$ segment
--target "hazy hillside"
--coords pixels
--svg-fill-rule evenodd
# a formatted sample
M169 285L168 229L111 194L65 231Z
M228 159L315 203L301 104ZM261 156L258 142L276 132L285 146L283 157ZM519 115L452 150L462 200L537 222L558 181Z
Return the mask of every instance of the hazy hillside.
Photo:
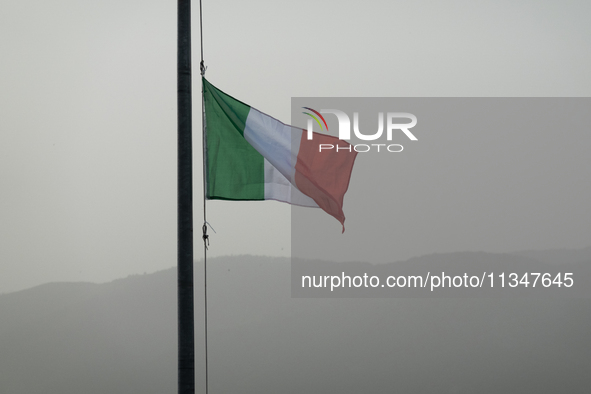
M529 257L543 262L559 264L564 263L572 263L587 262L591 261L591 246L586 248L573 250L565 249L561 249L538 251L528 251L518 252L515 254Z
M588 393L591 386L591 343L588 339L591 328L591 303L584 299L290 299L290 267L288 259L245 256L211 259L209 263L210 393L491 393ZM176 269L171 269L154 274L134 276L104 284L58 283L0 296L0 393L31 394L110 393L176 393ZM196 355L202 356L202 319L201 265L196 263ZM197 360L198 386L202 381L203 360ZM445 257L451 261L462 256L453 254Z
M0 393L128 393L135 392L156 393L169 392L175 384L175 356L176 349L175 270L169 270L151 275L137 276L101 285L82 283L54 283L15 293L0 296Z

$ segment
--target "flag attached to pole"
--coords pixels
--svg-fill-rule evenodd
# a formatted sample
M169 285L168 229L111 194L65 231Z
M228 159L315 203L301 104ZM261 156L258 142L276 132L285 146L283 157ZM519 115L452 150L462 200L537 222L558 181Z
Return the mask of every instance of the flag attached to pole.
M276 200L306 207L319 207L337 219L344 226L345 217L342 209L344 196L347 190L353 166L357 153L349 143L332 136L316 133L308 140L306 132L300 128L287 125L222 92L203 78L203 92L206 129L205 133L206 199L239 200ZM320 150L320 144L329 144L338 149Z

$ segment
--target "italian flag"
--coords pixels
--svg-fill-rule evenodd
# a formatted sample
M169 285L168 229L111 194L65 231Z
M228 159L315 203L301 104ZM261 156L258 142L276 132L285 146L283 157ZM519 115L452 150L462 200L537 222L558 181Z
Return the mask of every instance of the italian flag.
M316 133L310 141L303 129L287 125L224 93L203 78L203 94L205 113L205 125L206 198L226 200L275 200L307 207L319 207L337 219L344 226L345 217L342 209L344 196L347 191L356 153L350 144L335 137ZM331 144L334 148L320 150L320 144Z

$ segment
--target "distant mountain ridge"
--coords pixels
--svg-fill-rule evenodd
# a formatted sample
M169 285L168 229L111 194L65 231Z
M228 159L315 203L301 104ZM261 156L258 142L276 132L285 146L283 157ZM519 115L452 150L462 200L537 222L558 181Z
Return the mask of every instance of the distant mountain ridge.
M537 260L543 262L560 264L561 263L578 263L591 261L591 245L590 247L579 249L554 249L538 251L531 250L512 253L512 254L529 257Z
M234 256L209 259L208 264L209 312L210 392L239 393L365 393L404 392L553 393L558 392L587 393L591 383L588 368L591 363L591 344L587 339L591 326L591 303L584 299L291 299L290 294L290 267L288 258ZM18 292L0 295L0 392L9 394L132 393L168 393L176 391L176 268L152 274L136 275L103 284L79 283L53 283ZM196 364L198 392L203 392L203 323L202 262L195 263ZM456 261L508 257L469 252L426 257L410 262L416 264L427 261Z

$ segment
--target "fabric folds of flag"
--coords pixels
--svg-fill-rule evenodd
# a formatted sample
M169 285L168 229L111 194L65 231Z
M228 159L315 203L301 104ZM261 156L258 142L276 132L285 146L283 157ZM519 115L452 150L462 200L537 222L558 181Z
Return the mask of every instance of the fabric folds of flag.
M357 154L350 144L335 137L317 133L309 141L306 131L283 123L251 107L219 90L203 78L203 91L206 127L206 148L205 152L206 172L206 198L228 200L276 200L306 207L319 207L337 219L344 226L343 199L348 187L353 165ZM320 144L330 144L335 148L320 150Z

